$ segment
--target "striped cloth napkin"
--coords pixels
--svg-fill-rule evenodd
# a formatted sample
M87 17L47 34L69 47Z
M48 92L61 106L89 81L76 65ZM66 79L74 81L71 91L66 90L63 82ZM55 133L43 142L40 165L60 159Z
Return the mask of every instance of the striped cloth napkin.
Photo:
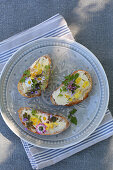
M84 149L111 136L112 134L113 136L113 120L111 114L109 110L107 110L104 118L102 122L98 128L86 139L83 141L75 145L68 147L64 149L45 149L34 146L25 141L21 140L28 157L33 169L41 169L56 163ZM1 73L3 67L5 64L15 51L24 45L28 43L43 37L62 37L74 40L74 39L68 27L66 22L62 16L58 14L57 14L40 24L21 33L1 42L0 45L0 71Z

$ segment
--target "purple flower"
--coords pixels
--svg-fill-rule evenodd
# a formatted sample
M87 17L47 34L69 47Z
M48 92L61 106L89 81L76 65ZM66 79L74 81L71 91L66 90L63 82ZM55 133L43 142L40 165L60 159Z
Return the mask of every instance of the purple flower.
M39 123L36 127L36 131L40 134L44 134L42 133L46 132L46 125L42 123Z
M28 77L25 77L26 80Z
M38 94L38 91L35 91L35 94Z
M26 131L29 129L25 128Z
M37 80L36 76L34 79Z
M69 81L71 82L68 84L72 85L73 83L73 81Z
M25 118L24 117L23 122L28 121L28 120L29 119Z
M71 89L72 87L72 85L68 85L68 89Z
M51 118L54 116L51 114L50 117Z
M31 91L31 95L32 94L35 92Z

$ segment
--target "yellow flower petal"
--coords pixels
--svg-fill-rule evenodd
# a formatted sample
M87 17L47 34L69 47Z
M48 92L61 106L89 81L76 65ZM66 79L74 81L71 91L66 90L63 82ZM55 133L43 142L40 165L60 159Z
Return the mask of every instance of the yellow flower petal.
M81 77L78 77L75 82L78 84L79 84L82 79Z
M74 97L77 99L80 97L81 91L79 90L78 92L74 94Z
M85 81L82 86L84 88L88 87L89 85L89 81Z
M72 98L70 98L69 101L72 101Z
M68 99L71 97L67 94L65 94L65 97Z

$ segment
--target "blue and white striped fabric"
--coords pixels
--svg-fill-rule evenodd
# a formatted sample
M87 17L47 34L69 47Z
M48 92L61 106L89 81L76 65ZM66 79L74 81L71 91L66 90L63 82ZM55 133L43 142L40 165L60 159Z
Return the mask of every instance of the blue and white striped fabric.
M45 149L34 146L25 141L21 140L23 144L25 150L27 154L33 169L41 169L47 166L49 166L66 158L84 149L113 135L113 120L111 114L109 110L107 110L104 118L102 122L99 127L95 130L95 132L90 135L87 139L73 146L65 148L66 149ZM28 43L43 37L56 37L54 36L66 38L74 40L74 39L68 27L66 22L62 16L58 14L38 25L28 30L14 36L8 39L1 42L0 45L0 71L1 73L3 67L8 60L17 49Z

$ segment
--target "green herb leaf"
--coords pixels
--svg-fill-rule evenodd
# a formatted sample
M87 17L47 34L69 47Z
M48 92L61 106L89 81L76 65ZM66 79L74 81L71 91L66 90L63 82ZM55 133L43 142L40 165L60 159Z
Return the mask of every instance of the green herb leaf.
M72 116L71 117L71 122L76 125L77 125L77 118Z
M29 115L28 115L27 119L28 117L28 119L29 121L31 116Z
M56 122L57 119L54 115L51 119L52 122Z
M67 90L65 86L63 86L62 89L65 93Z
M68 116L68 119L72 118L71 117L70 113Z
M77 110L75 108L69 112L71 115L75 113Z
M64 95L60 93L59 93L58 97L59 95L60 97Z
M51 69L50 68L50 65L46 65L45 68L47 70Z
M41 121L41 116L39 116L39 120Z
M24 76L20 79L20 83L26 82L25 81L26 76Z
M79 76L79 73L76 73L74 76L75 81Z
M33 108L31 113L32 113L34 116L37 112L36 108L35 111Z
M25 70L23 74L29 77L30 75L30 70Z
M27 115L26 111L23 115L23 118L28 118Z
M76 84L74 85L78 88L80 88L80 86Z
M32 123L34 122L30 121L26 123L27 127L28 128L32 126L34 124Z
M62 90L60 87L60 92L61 94Z

